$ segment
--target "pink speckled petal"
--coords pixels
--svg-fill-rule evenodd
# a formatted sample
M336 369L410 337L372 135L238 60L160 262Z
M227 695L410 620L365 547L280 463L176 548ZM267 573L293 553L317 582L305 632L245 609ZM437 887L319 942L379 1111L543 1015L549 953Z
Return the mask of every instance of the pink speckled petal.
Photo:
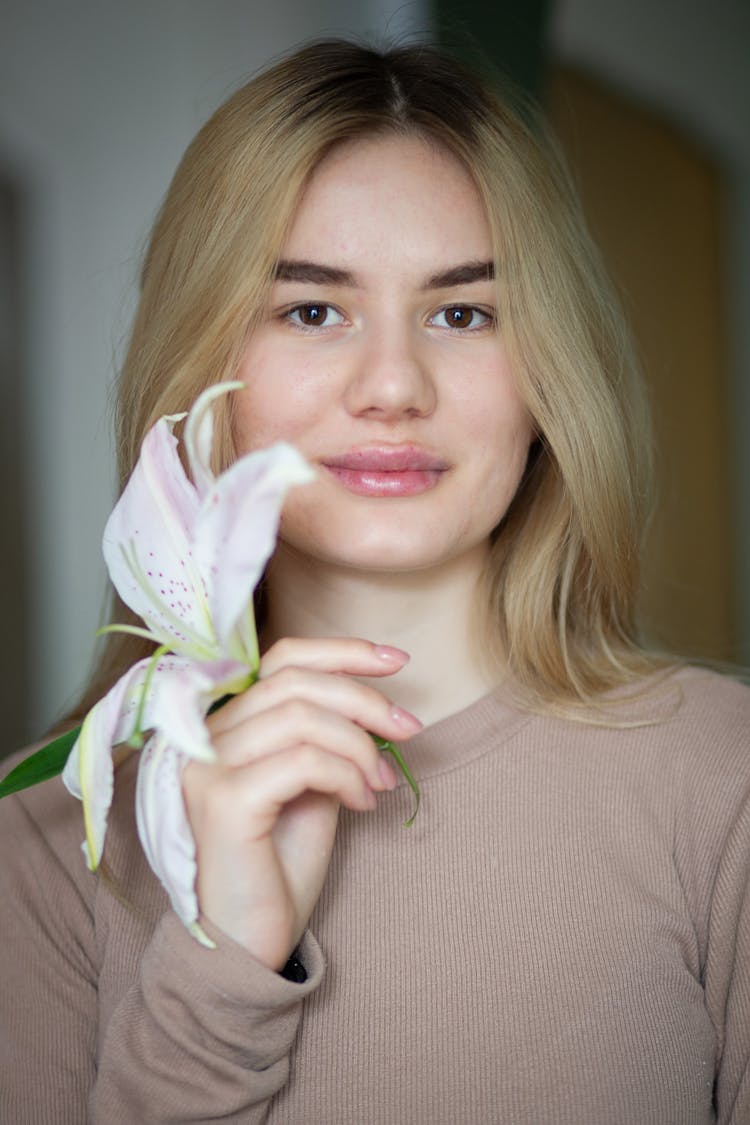
M172 668L169 673L159 677L158 687L149 708L149 725L165 737L170 744L188 757L212 762L215 757L205 722L206 713L213 702L227 694L234 694L248 686L248 669L243 663L232 661L217 661L210 663L186 663Z
M175 650L209 659L217 654L204 585L192 556L194 525L199 508L198 494L185 473L177 452L177 442L171 431L175 418L162 418L145 437L138 462L107 523L103 538L103 551L112 581L123 599L144 621L158 639Z

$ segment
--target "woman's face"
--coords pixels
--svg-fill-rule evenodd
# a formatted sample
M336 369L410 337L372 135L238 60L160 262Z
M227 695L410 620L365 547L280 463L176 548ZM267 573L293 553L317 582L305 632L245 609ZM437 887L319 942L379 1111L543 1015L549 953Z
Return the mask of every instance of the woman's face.
M371 570L421 569L476 554L506 511L522 476L532 432L530 419L513 382L495 313L491 236L483 203L469 175L453 156L414 137L381 137L345 143L320 163L299 203L263 321L248 343L238 374L247 388L237 399L236 444L240 453L283 439L295 444L318 472L314 483L291 490L284 509L280 539L312 560Z

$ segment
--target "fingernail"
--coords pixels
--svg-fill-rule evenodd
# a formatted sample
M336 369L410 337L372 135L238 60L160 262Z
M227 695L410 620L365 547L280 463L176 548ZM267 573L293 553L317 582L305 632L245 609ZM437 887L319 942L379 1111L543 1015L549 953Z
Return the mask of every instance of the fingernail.
M392 720L404 729L415 733L423 728L423 724L415 715L395 705L391 710L390 715Z
M382 660L389 663L404 663L410 659L410 655L405 651L393 646L383 645L374 645L374 653Z
M381 756L378 763L378 772L382 783L387 789L392 790L398 785L398 778L393 767L387 759Z

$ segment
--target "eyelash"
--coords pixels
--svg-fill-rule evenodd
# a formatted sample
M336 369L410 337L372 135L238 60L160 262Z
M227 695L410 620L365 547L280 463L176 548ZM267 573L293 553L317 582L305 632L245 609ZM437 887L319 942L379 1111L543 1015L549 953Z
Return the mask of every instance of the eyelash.
M281 319L290 323L299 330L305 332L315 332L325 328L338 327L345 319L344 315L333 305L323 302L305 302L286 309L281 315ZM495 326L495 316L493 311L468 304L448 304L437 310L429 317L428 324L433 325L439 316L456 311L470 312L475 317L484 318L480 324L458 325L445 324L437 327L441 327L453 333L464 333L475 332ZM295 314L299 314L304 310L315 310L326 311L320 324L305 324L295 318ZM333 324L328 323L331 311L341 319Z

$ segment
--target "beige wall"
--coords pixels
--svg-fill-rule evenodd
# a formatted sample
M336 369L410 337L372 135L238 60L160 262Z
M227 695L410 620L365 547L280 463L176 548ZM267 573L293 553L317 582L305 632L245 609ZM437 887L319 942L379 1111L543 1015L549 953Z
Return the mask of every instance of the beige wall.
M593 230L620 290L635 333L654 409L657 480L657 505L649 538L644 577L645 622L651 641L693 656L734 659L738 650L734 596L730 493L729 428L721 218L722 178L720 170L698 144L649 109L609 90L605 83L561 67L551 70L545 103L571 160Z
M731 542L733 656L750 666L750 389L750 93L748 50L750 43L750 5L744 0L658 0L557 0L550 8L550 49L557 61L593 76L610 91L618 92L634 106L641 105L683 137L694 141L696 150L720 175L721 217L720 276L724 322L723 355L725 359L727 406L725 429L729 487L720 493L712 487L711 502L720 510L728 501ZM705 579L685 611L701 613L701 600L712 596ZM686 169L686 194L701 193L699 168ZM684 550L692 553L695 544L685 535ZM683 478L677 470L670 487L677 487ZM717 345L716 359L721 362L722 344ZM715 282L706 276L706 290ZM705 535L713 534L710 526L704 527ZM698 463L687 467L697 473ZM702 483L707 488L710 471Z

